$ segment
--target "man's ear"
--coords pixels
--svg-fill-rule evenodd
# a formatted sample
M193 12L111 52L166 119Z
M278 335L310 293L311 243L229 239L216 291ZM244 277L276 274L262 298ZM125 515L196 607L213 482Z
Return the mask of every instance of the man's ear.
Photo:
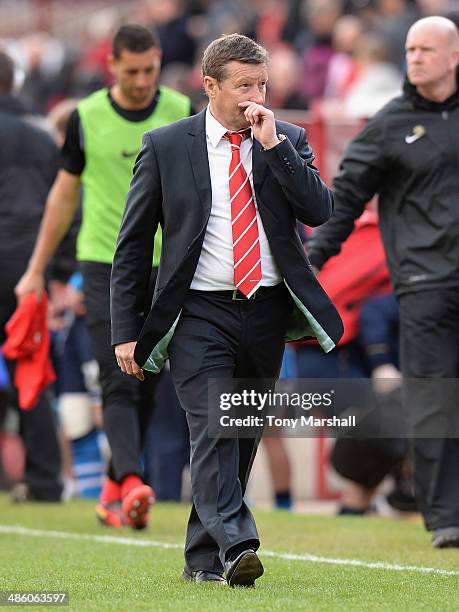
M216 79L212 77L208 76L204 76L203 83L205 91L209 99L211 99L215 97L216 87L217 89L218 84Z
M107 58L107 66L109 71L112 76L116 76L116 60L114 56L110 53Z
M155 55L158 61L159 61L159 65L161 65L162 58L163 54L162 49L158 48L155 48Z

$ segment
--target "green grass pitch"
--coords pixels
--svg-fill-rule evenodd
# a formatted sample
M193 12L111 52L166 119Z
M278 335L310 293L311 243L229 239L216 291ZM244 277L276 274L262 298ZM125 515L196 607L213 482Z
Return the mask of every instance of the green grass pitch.
M459 610L459 549L433 550L430 545L430 537L419 524L370 517L366 518L297 515L281 512L255 511L262 544L260 556L265 567L265 574L254 589L242 589L185 583L180 577L183 564L182 546L189 507L183 505L157 504L152 513L148 530L136 533L128 529L114 530L97 525L93 513L94 504L86 501L72 501L61 505L41 504L11 505L5 495L0 495L0 591L69 591L70 610L124 611L139 610L217 611L282 610L286 612L295 610L330 611L355 610L360 611Z

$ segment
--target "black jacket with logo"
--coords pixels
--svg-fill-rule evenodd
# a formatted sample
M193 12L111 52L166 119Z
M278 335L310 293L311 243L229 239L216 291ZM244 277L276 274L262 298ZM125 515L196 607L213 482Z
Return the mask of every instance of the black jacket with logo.
M366 203L378 192L380 227L394 289L398 295L426 288L453 286L459 284L459 91L442 103L435 103L422 98L413 86L406 82L403 95L391 101L369 121L361 133L351 142L342 160L339 173L334 181L335 209L331 219L314 233L308 253L311 263L319 268L331 257L339 252L342 244L353 230L355 221L361 214Z

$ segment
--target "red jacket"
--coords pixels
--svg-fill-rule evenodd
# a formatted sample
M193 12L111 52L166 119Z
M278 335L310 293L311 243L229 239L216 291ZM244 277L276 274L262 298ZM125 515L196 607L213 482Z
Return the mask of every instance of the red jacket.
M20 408L26 410L32 409L36 404L42 391L56 379L55 373L49 357L50 339L49 330L47 324L47 311L48 301L46 293L43 294L40 302L35 294L28 294L20 303L5 327L7 339L3 347L3 354L8 359L16 361L14 383L18 391Z

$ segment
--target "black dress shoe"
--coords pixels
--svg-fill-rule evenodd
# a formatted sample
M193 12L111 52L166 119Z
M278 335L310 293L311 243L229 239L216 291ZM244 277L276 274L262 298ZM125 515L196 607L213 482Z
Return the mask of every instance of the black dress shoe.
M435 548L459 548L459 527L448 527L444 528L440 528L435 530L433 534L432 545Z
M230 587L242 586L243 587L253 587L256 579L260 577L264 572L263 567L255 551L251 549L247 549L225 562L225 567L226 579Z
M191 570L187 567L185 567L182 574L182 578L189 581L196 582L208 582L222 584L226 584L226 581L222 574L217 572L204 570L197 570L195 571Z

